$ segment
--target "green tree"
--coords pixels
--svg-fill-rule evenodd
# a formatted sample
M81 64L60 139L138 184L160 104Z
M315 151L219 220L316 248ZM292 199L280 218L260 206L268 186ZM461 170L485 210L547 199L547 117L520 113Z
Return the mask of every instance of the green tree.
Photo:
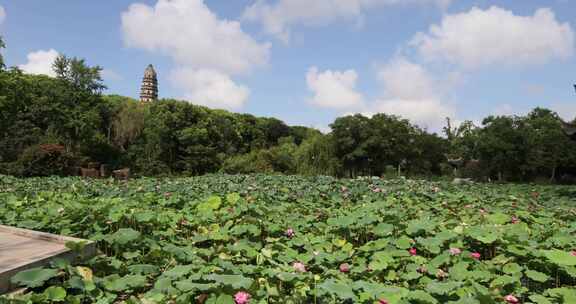
M479 152L482 163L501 181L512 179L518 180L524 178L528 168L525 166L528 149L525 124L523 117L511 116L489 116L482 121L484 128L480 131Z
M380 113L373 116L369 121L368 130L369 136L363 145L368 157L368 161L367 165L369 169L368 175L381 175L385 173L387 166L394 166L400 174L402 166L407 167L415 158L418 153L416 142L416 138L420 131L407 120L397 116Z
M445 156L448 150L448 139L442 138L435 134L431 134L421 130L418 130L413 145L412 157L409 161L409 171L413 174L436 175L442 174L441 169L442 169L441 165L446 161Z
M368 169L369 159L365 144L370 135L370 119L360 114L351 116L339 117L330 126L332 130L332 138L334 142L335 152L336 157L340 160L343 172L342 173L350 177L365 174L364 170Z
M113 142L121 151L125 151L127 145L135 141L142 131L145 125L146 109L147 109L144 105L132 100L126 100L120 105L120 109L111 122L113 133Z
M555 180L557 176L557 169L561 166L567 166L571 165L571 155L575 153L575 144L563 133L560 119L557 114L547 109L537 108L528 114L526 120L528 149L527 162L527 166L534 174L538 175L543 172L547 172L551 182Z
M295 153L295 159L298 174L309 175L338 175L340 170L339 165L339 161L335 154L335 148L332 134L325 135L319 132L311 131L312 135L307 135L307 137L300 145Z
M71 84L75 89L89 92L93 94L101 94L106 87L103 83L103 80L101 76L102 68L98 66L91 67L86 64L85 59L80 59L75 57L71 58L64 55L59 55L53 64L53 69L57 78L65 81Z
M479 153L478 149L480 141L480 129L472 121L466 120L461 123L456 127L452 127L450 118L447 118L447 124L443 130L448 142L448 150L446 153L448 157L453 159L460 158L464 161L474 160L479 158Z

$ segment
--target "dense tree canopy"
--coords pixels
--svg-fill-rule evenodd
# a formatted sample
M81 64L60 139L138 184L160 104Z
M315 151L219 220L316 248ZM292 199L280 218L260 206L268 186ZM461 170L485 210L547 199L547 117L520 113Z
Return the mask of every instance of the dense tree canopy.
M127 167L142 175L197 175L211 172L244 173L266 172L271 173L347 176L400 174L425 175L455 174L501 180L523 181L536 179L557 180L576 172L576 144L563 133L561 121L556 113L538 107L526 116L492 116L485 118L479 127L468 120L454 127L448 119L443 136L428 132L400 117L383 113L368 117L358 114L337 118L331 125L330 135L303 126L289 126L280 120L211 109L181 101L166 99L151 103L141 103L130 98L114 95L101 95L104 88L100 66L91 67L82 59L59 56L54 65L55 77L28 75L16 68L4 69L0 56L0 174L31 175L72 174L80 167L95 163L106 164L113 168ZM459 159L463 168L452 172L448 159Z

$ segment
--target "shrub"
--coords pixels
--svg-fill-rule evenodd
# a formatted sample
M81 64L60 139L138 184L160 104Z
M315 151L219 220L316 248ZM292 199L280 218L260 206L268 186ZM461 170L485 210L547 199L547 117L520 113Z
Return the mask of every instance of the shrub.
M34 176L49 176L56 175L61 176L73 174L75 173L75 167L79 162L79 158L66 150L64 146L57 144L40 144L27 147L17 161L15 167L18 175L27 177Z

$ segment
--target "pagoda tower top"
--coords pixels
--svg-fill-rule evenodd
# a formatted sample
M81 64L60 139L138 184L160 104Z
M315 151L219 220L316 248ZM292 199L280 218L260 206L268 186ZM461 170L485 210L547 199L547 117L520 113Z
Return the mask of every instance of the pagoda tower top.
M150 102L158 100L158 85L157 74L152 65L150 64L145 70L140 93L140 102Z

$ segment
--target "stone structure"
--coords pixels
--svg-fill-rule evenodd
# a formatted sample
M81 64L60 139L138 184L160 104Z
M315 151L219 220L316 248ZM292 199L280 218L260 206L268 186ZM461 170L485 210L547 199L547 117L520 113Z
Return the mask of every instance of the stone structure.
M156 101L158 97L158 85L157 76L156 72L151 64L146 68L144 75L141 88L140 95L140 102L149 102Z

